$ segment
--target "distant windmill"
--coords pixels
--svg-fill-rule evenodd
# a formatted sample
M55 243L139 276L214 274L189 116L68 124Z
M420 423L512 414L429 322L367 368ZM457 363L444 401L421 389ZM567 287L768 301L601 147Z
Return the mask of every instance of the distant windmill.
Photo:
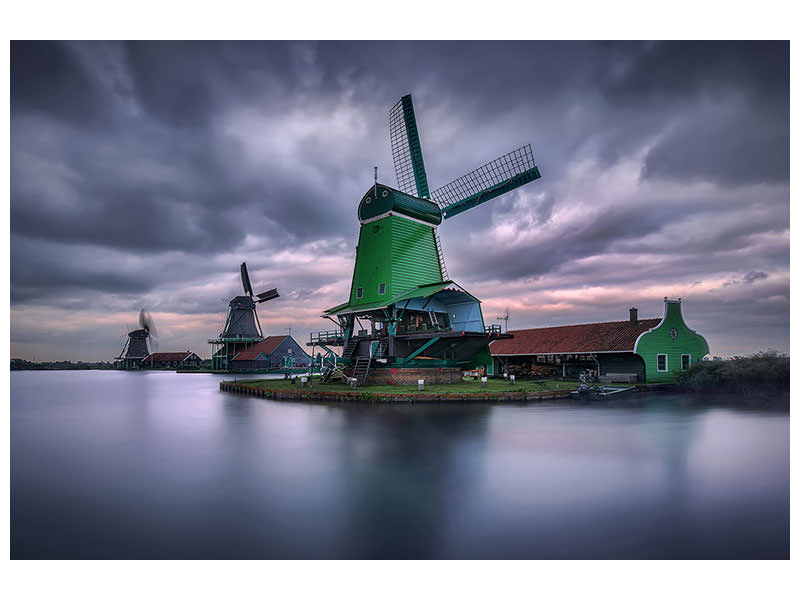
M213 345L222 345L221 349L213 353L213 369L227 369L229 360L241 350L262 340L264 336L257 316L256 305L279 297L278 290L274 288L258 294L254 294L245 261L240 266L241 279L244 295L237 296L229 301L229 307L224 328L218 339L208 341Z
M122 368L127 369L135 369L139 368L141 361L151 353L148 347L148 338L155 347L156 343L157 333L154 321L149 313L141 308L138 319L139 328L128 332L126 341L120 354L116 359L120 362Z

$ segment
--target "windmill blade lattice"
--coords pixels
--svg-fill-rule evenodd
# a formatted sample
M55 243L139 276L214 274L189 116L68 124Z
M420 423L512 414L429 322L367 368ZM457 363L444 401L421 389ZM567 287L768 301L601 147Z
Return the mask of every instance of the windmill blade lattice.
M441 207L443 219L447 219L541 177L538 168L535 164L531 146L528 144L504 155L434 191L431 195L432 200Z
M422 198L429 196L429 190L411 96L406 94L390 111L389 118L392 156L399 189L405 193Z

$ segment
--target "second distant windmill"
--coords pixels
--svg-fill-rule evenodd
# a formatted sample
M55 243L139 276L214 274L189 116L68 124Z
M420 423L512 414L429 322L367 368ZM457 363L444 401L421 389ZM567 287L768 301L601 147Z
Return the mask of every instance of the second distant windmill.
M227 369L231 359L244 349L264 339L256 309L256 305L279 297L278 289L274 288L258 294L254 294L246 264L244 261L240 266L241 279L244 295L239 295L230 300L229 307L223 331L217 339L208 340L214 349L212 355L212 365L214 369Z

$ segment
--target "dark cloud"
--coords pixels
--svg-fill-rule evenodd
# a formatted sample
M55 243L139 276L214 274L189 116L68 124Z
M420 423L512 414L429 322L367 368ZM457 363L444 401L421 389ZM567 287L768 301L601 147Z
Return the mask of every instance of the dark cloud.
M768 181L785 181L788 177L788 116L789 84L788 42L687 42L647 44L632 55L628 66L605 87L608 97L626 109L646 109L672 121L671 127L649 152L643 174L647 177L659 177L680 180L699 178L730 186Z
M44 41L18 41L11 44L10 60L11 64L10 93L12 117L22 112L33 111L86 125L94 124L103 117L107 117L113 109L104 93L81 63L78 56L64 43Z
M768 274L764 272L758 271L751 271L744 276L745 283L751 284L757 280L767 278Z
M706 95L719 96L729 94L741 94L769 102L774 106L788 106L788 93L789 43L784 41L759 42L737 41L733 42L705 41L651 42L628 46L624 65L605 87L605 92L613 101L634 104L645 102L657 105L672 103L686 104Z
M649 153L644 165L643 174L646 178L665 178L678 180L705 179L725 186L788 181L789 167L788 155L789 135L785 115L763 115L746 110L727 111L722 107L713 107L701 114L690 116L675 125Z
M740 284L751 285L755 282L759 280L767 278L769 274L762 271L750 271L741 278L734 278L728 281L723 285L728 286Z
M442 238L452 276L462 283L505 298L548 284L555 291L581 285L639 285L714 279L729 294L744 294L766 314L786 314L780 290L788 264L788 42L329 42L12 42L11 47L11 283L13 318L25 320L32 310L91 311L96 315L148 309L178 315L224 315L225 299L238 292L238 263L246 259L257 279L282 291L265 316L275 327L306 326L347 294L358 230L356 207L378 165L380 180L394 185L386 113L402 94L413 92L429 180L435 188L522 144L531 143L544 178L443 224ZM612 309L612 301L583 307L583 315L563 314L574 321ZM13 325L15 343L36 327L20 322ZM215 335L216 321L196 336Z

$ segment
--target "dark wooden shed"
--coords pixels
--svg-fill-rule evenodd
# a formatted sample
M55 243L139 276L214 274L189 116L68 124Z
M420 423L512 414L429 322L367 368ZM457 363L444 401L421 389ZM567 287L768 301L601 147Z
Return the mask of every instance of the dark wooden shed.
M238 371L250 371L272 369L309 368L312 363L312 359L290 335L284 336L270 336L240 352L230 361L230 369Z

